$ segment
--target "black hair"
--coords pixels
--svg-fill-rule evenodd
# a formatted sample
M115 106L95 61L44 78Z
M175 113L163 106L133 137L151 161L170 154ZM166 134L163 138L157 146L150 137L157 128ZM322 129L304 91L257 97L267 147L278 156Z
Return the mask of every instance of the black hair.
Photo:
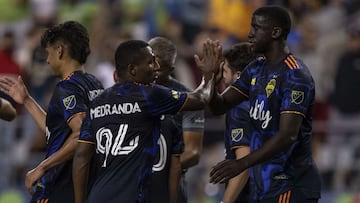
M156 57L158 57L161 66L162 65L173 66L173 64L177 54L177 50L175 45L168 39L163 37L156 37L154 38L153 38L148 42L152 49Z
M44 32L41 38L41 46L45 49L48 45L52 45L58 42L63 42L66 47L69 53L70 57L77 61L81 64L85 64L87 58L90 53L89 39L89 35L87 30L84 26L79 23L75 21L68 21L61 24L56 25L49 28Z
M115 52L115 62L116 70L119 72L124 72L126 71L128 66L131 65L136 65L143 60L142 48L143 49L150 45L149 44L143 41L139 40L127 40L129 41L122 42L117 48Z
M227 61L232 71L232 72L241 71L252 61L256 59L255 53L252 51L251 44L246 42L242 42L244 43L239 43L234 45L229 49L224 52L224 57Z
M273 26L277 26L283 29L282 36L286 40L291 28L291 18L288 12L285 8L278 6L263 6L265 7L261 7L254 11L253 16L257 15L260 16L266 16L269 21L269 24Z

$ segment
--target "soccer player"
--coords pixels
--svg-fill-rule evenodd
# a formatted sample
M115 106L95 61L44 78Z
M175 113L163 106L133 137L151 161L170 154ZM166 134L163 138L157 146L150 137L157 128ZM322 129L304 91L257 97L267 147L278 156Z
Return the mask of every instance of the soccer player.
M250 105L248 101L244 101L234 107L228 112L226 114L226 121L225 119L226 127L224 137L226 159L238 159L242 158L250 153L250 148L249 146L251 138L251 126L249 114ZM251 43L243 42L233 46L224 52L224 61L222 67L222 80L225 86L229 86L240 77L242 71L251 61L255 60L255 55L251 48ZM236 202L241 203L245 203L249 202L250 193L248 181L249 177L249 171L245 170L240 174L235 177L230 179L227 183L223 198L223 203L231 203Z
M165 115L165 119L161 122L161 130L162 134L159 140L160 149L161 151L159 159L161 162L157 161L154 168L151 183L157 187L151 187L152 203L163 202L177 202L187 202L185 183L185 174L188 168L194 166L199 162L202 145L204 125L204 111L184 111L174 115ZM175 68L175 61L177 53L176 47L169 39L162 37L155 37L148 42L160 65L159 75L156 81L156 83L178 91L185 91L190 92L191 90L175 79L171 75ZM177 194L179 180L178 176L181 171L180 188L178 196ZM181 147L185 143L184 152L180 151ZM164 192L169 190L170 193Z
M0 119L2 119L6 121L12 121L16 116L16 110L9 101L5 99L0 97Z
M205 75L203 82L194 92L190 93L181 92L157 85L151 84L156 78L159 67L150 46L145 42L137 40L129 40L120 44L115 53L115 61L116 69L114 73L115 85L106 90L92 102L88 111L80 134L79 143L74 156L73 173L76 203L121 202L149 202L151 197L148 191L152 169L157 151L160 134L160 117L165 114L174 114L183 110L198 110L203 108L210 97L214 85L212 73ZM216 43L209 42L204 45L205 54L203 58L196 57L197 64L201 67L210 66L214 68L219 65L217 61L221 56L221 47ZM89 165L93 157L98 163L99 173L88 195L86 193L87 179L93 175L89 173ZM96 153L92 156L96 148Z
M20 76L17 79L5 78L0 79L0 84L3 91L8 94L18 103L24 105L36 122L44 134L42 138L44 145L46 142L47 150L45 159L35 168L31 170L26 174L25 183L26 188L32 195L31 203L40 202L49 202L53 203L62 202L74 202L72 175L72 158L76 147L81 125L90 101L96 97L103 89L101 83L93 76L85 72L84 65L90 52L88 31L79 23L72 21L67 21L62 24L56 25L47 29L43 34L41 40L41 45L47 50L47 62L51 67L54 74L62 79L56 86L48 107L47 114L29 94ZM34 192L33 188L33 184L37 184Z
M250 143L251 153L243 158L236 160L226 160L217 164L210 173L210 182L215 183L223 182L239 174L250 167L250 187L253 192L252 199L257 202L275 203L282 202L310 203L317 202L320 197L320 177L316 166L312 158L311 145L312 118L311 113L315 95L313 78L305 64L288 51L286 44L286 39L291 27L291 20L287 11L283 8L276 6L265 6L255 10L252 17L251 28L248 36L254 52L265 56L249 64L238 80L221 94L214 94L209 104L214 113L223 113L237 104L248 99L250 103L250 115L252 126L254 127ZM207 69L202 71L211 71Z

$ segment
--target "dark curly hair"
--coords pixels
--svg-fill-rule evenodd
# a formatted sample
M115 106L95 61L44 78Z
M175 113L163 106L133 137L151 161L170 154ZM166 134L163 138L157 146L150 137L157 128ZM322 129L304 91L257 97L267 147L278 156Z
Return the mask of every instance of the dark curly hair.
M66 22L51 27L46 30L43 34L41 38L41 46L45 49L48 45L52 45L58 42L63 42L66 47L69 53L70 57L77 61L81 64L85 64L87 58L90 53L89 39L89 35L87 30L84 26L77 22L73 21L66 21Z
M255 60L256 56L254 52L253 52L251 48L251 44L247 42L244 42L233 45L230 49L224 51L223 57L224 56L230 66L231 70L234 72L239 71L243 71L243 70L251 61Z
M141 53L144 53L142 49L146 48L149 44L143 41L139 40L131 40L123 42L117 47L117 48L115 52L115 62L116 70L120 73L122 73L126 71L128 66L131 65L136 65L140 63L143 59L144 55Z

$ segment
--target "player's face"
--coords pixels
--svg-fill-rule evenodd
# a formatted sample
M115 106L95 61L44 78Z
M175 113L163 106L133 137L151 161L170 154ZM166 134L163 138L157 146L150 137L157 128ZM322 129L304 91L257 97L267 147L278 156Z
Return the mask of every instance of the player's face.
M172 65L172 64L167 63L163 62L160 62L162 61L158 59L157 61L160 68L159 67L159 72L158 77L156 81L156 82L161 84L167 80L172 73L174 69Z
M254 15L252 18L251 27L250 31L248 35L249 41L253 46L253 50L255 53L259 53L263 54L267 52L269 49L270 44L272 41L272 33L273 27L270 25L269 20L267 17L258 15Z
M229 65L227 60L226 59L223 65L223 81L226 86L227 87L231 85L238 77L240 74L240 72L235 72L235 73L231 70L230 65Z
M153 54L152 49L148 46L142 50L144 56L144 60L140 62L137 66L137 70L138 70L136 74L137 74L136 79L137 77L137 82L144 84L148 84L154 82L158 76L159 72L159 68L160 68L157 62L156 61L155 55Z
M45 50L46 50L47 54L47 62L50 66L52 68L53 74L57 76L61 76L60 67L59 63L61 47L58 45L48 45Z

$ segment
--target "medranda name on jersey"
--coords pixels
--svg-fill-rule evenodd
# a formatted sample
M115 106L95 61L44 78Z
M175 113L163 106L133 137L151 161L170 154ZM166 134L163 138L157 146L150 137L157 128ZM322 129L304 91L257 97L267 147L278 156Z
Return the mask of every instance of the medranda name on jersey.
M255 120L263 121L261 126L264 130L267 127L272 118L272 117L269 110L265 111L264 110L264 101L261 101L259 104L258 98L253 106L251 107L249 112L250 116L250 118L252 118Z
M90 116L92 120L96 118L98 118L110 115L117 114L131 114L141 112L141 110L137 102L133 103L125 103L117 104L109 105L111 104L106 104L99 106L90 109Z

